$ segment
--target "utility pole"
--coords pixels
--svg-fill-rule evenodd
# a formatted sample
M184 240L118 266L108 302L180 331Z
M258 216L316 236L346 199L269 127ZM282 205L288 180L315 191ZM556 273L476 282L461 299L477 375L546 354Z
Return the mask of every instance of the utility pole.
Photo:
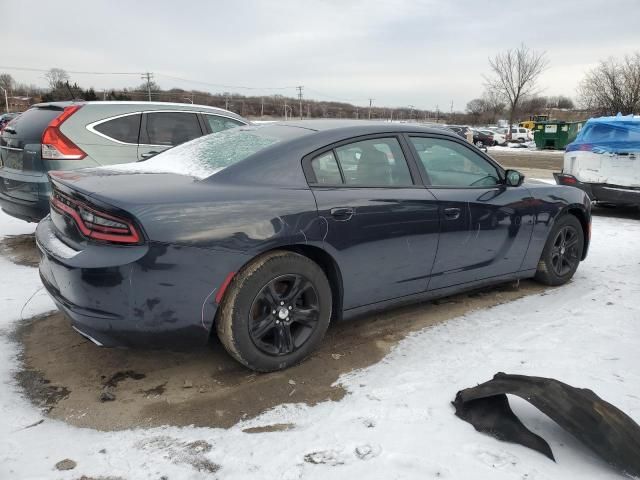
M368 118L370 121L371 117L371 113L372 103L374 99L373 98L369 98L369 103Z
M9 113L8 97L7 93L7 89L3 87L0 87L4 92L5 102L6 112Z
M453 100L451 100L450 109L450 113L452 116L454 104Z
M144 73L141 78L144 80L146 80L147 84L148 100L150 101L152 100L151 95L151 83L153 76L153 74L149 72Z
M436 123L439 123L439 105L436 105Z
M307 103L307 119L310 119L310 105L311 104Z
M414 105L407 105L410 107L409 120L412 120L412 115L414 107Z
M264 115L264 97L261 97L261 111L260 118L262 119Z
M303 90L304 86L297 86L296 88L298 91L299 108L300 118L302 121L303 117L302 101L303 95Z
M229 97L226 93L225 95L225 110L228 110L229 102Z

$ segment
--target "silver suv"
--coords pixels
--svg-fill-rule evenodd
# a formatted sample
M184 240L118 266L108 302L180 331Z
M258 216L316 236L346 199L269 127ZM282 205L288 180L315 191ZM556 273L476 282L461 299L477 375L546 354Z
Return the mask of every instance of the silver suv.
M68 170L105 165L143 161L164 150L198 137L250 123L234 113L218 108L188 104L153 102L53 102L35 105L7 125L0 136L0 207L8 214L29 221L38 221L48 214L50 190L47 172L53 170Z

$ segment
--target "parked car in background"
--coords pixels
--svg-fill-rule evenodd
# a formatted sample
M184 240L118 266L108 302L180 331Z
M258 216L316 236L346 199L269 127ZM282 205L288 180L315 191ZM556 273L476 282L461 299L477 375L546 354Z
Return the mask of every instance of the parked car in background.
M167 149L198 137L250 123L240 116L222 109L190 104L151 102L53 102L35 105L7 126L0 136L0 208L10 215L29 221L37 222L48 213L51 190L47 173L52 170L74 170L82 168L143 161Z
M520 142L524 143L533 140L533 133L529 129L521 127L511 127L511 141L516 142Z
M486 147L494 145L494 139L493 132L488 132L475 129L472 129L473 135L473 143L478 147Z
M8 123L19 115L21 114L17 112L15 113L7 113L0 115L0 132L3 132L2 131Z
M588 120L573 142L566 147L562 172L554 174L557 184L578 187L588 194L592 201L605 205L631 205L640 206L640 117L631 115L627 116L620 116L593 118Z
M467 134L470 130L470 128L466 126L451 125L447 125L446 128L447 128L455 133L462 138L467 139Z
M493 144L491 144L495 146L498 145L505 145L506 143L506 135L502 133L501 134L498 130L480 129L479 128L479 132L486 134L484 135L492 136L493 138Z
M41 252L40 275L45 288L78 332L102 346L169 346L208 342L216 332L227 352L248 368L265 372L286 368L304 359L319 345L330 323L400 304L423 301L490 284L532 277L547 285L561 285L571 279L588 249L591 217L589 197L578 189L540 183L523 184L524 177L516 170L508 170L452 132L407 124L309 120L240 127L191 141L140 164L130 164L50 174L54 187L51 212L36 228L36 242Z

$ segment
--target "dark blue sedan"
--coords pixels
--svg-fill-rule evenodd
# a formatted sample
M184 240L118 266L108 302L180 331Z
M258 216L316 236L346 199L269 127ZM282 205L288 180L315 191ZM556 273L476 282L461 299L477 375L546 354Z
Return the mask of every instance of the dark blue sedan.
M403 124L329 121L302 121L243 127L199 138L140 163L68 172L52 172L51 214L38 225L36 238L41 253L40 274L45 287L78 332L101 345L178 346L185 343L206 342L215 331L230 354L252 370L269 371L285 368L302 360L317 347L331 322L404 303L418 302L490 284L532 277L551 286L568 282L587 253L591 222L590 201L584 192L571 187L525 182L520 172L502 169L493 159L447 130Z

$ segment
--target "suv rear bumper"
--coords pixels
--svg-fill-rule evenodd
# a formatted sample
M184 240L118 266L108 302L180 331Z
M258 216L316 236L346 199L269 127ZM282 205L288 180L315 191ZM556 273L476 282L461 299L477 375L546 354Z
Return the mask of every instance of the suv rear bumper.
M0 169L0 208L6 213L14 217L30 222L38 222L49 213L49 200L51 193L51 187L46 174L40 175L30 175L10 172L5 169ZM9 191L16 187L21 190L24 198L9 195Z
M619 205L640 205L640 188L596 183L585 183L581 182L571 175L560 173L553 173L557 184L571 186L581 189L588 195L591 201L603 203L607 203Z

